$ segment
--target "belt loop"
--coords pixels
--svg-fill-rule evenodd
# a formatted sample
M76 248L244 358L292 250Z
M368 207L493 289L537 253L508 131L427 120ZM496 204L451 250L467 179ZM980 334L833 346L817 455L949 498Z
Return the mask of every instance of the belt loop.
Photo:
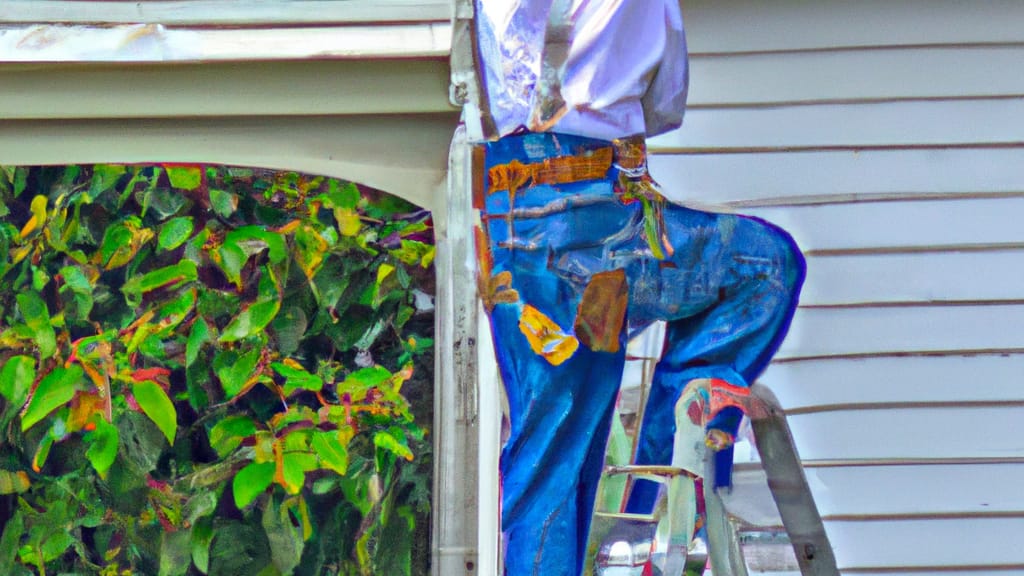
M643 178L647 173L646 143L644 135L639 134L623 138L613 140L614 156L614 166L628 178Z

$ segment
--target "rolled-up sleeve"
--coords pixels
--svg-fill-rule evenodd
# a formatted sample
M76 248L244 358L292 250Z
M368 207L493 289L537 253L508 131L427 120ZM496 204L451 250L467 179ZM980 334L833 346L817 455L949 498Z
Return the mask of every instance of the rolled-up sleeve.
M679 127L683 119L688 81L688 71L685 36L679 4L673 0L478 0L478 34L483 75L491 113L502 136L522 127L535 131L552 131L606 139L645 133L651 136Z

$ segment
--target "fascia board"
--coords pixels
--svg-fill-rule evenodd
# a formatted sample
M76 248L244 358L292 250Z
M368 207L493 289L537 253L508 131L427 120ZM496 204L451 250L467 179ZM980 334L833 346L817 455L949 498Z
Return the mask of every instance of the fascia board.
M452 9L450 0L347 0L341 1L319 0L193 0L128 2L47 0L5 0L0 7L0 23L25 24L30 23L104 24L135 23L181 26L246 26L346 24L364 22L405 22L446 21L450 19Z

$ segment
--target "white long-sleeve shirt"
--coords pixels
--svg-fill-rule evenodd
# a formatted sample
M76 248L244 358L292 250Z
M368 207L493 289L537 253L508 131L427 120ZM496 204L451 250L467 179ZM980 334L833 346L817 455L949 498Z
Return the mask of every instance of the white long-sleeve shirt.
M678 0L477 0L479 48L489 111L500 135L508 135L523 126L532 131L553 131L609 140L639 134L651 136L679 127L683 119L688 81L686 43Z

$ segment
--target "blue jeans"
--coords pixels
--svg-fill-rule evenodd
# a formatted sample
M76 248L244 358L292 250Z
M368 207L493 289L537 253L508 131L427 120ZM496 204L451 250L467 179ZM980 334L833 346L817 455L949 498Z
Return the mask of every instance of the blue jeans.
M695 378L714 378L747 388L766 366L784 336L795 309L804 274L804 260L790 236L771 224L749 217L695 211L654 197L630 197L618 160L601 164L613 143L561 134L533 133L507 137L484 145L485 169L482 198L478 198L483 228L481 283L508 402L508 430L500 461L506 575L573 576L580 572L613 409L618 392L629 334L657 320L667 321L665 352L656 369L640 435L637 464L670 464L675 430L674 407L682 387ZM656 494L642 483L635 487L628 508L639 511L650 507ZM734 434L741 414L729 407L708 424ZM581 161L595 157L586 170L544 165L544 161ZM731 449L719 454L726 471L731 464ZM594 319L596 311L607 311L607 321ZM505 168L515 174L510 178L500 177Z

